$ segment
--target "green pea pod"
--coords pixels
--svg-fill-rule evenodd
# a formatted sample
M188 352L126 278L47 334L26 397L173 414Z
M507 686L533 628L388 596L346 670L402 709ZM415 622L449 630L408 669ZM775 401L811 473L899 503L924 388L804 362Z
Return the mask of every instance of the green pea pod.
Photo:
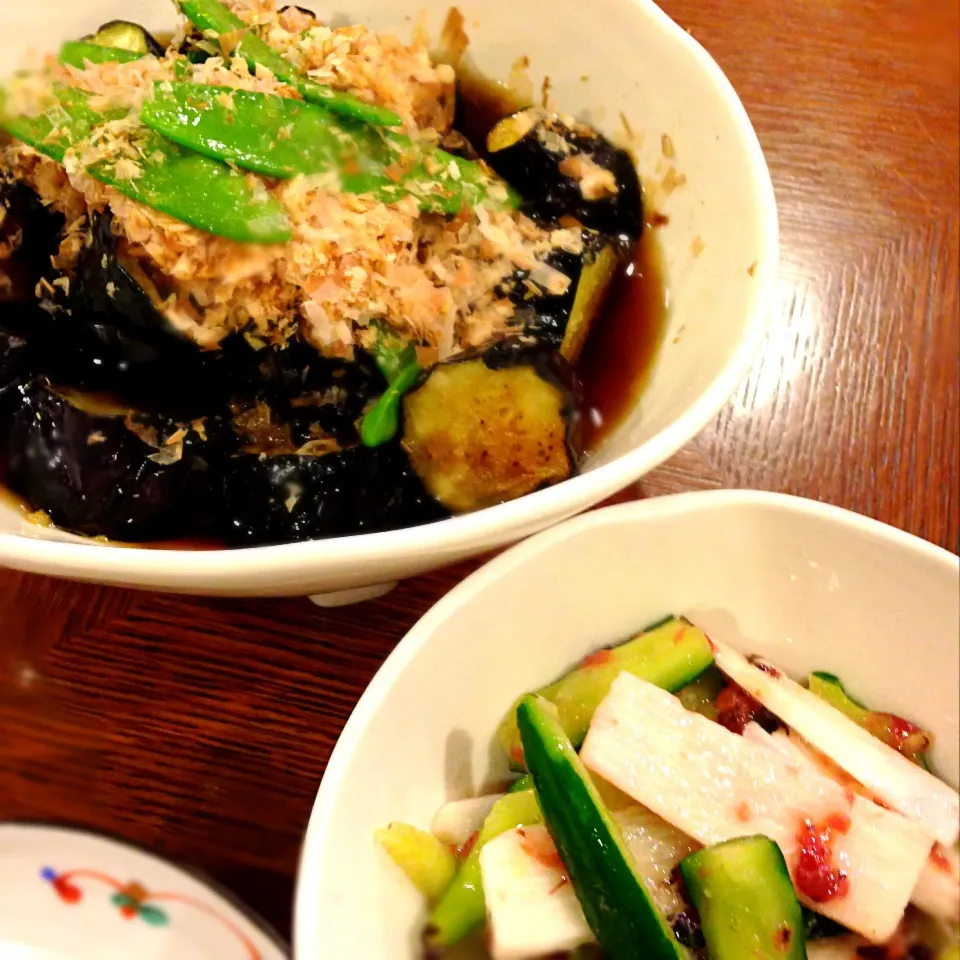
M340 93L327 86L318 84L303 76L294 65L254 33L249 31L248 25L217 0L179 0L181 10L199 30L212 32L218 36L246 30L234 51L236 55L246 60L252 69L255 63L265 67L278 79L295 87L306 100L317 103L338 114L378 126L402 126L402 119L390 110L368 104L348 94Z
M15 115L7 113L4 105L8 94L0 89L0 127L12 136L62 164L67 149L88 138L97 126L105 122L122 118L127 112L122 109L101 113L91 110L87 104L88 94L69 88L55 89L48 110L36 116Z
M83 70L88 62L95 64L110 62L126 63L141 59L145 54L115 47L110 47L86 41L71 41L63 44L59 53L59 62Z
M151 131L145 131L145 135L138 145L143 154L140 174L132 179L118 175L116 162L102 161L88 168L90 175L133 199L204 231L242 243L286 243L292 238L291 225L282 204L259 183L251 187L245 177L224 164L179 147Z
M401 338L382 323L376 323L372 325L376 333L376 338L370 352L379 371L389 385L397 380L404 370L412 366L417 366L416 350L414 344Z
M301 174L336 173L341 191L371 195L388 204L411 194L423 210L451 215L483 201L495 206L514 207L519 200L504 183L490 176L482 167L436 149L424 155L420 147L407 138L334 115L319 106L275 95L200 84L157 82L152 99L144 102L140 115L143 124L187 148L267 176L285 178Z
M375 447L390 441L399 431L400 407L402 397L416 382L420 372L415 346L412 342L404 340L382 324L375 324L376 338L370 352L379 371L387 382L387 388L374 406L365 415L360 428L361 441L365 446Z
M361 173L371 173L375 184L387 161L388 151L381 137L365 125L340 123L327 111L313 104L279 96L203 84L157 82L153 98L145 101L141 110L141 122L179 144L218 159L226 160L242 168L276 178L289 178L299 174L314 174L361 165ZM378 144L380 156L372 155Z
M260 185L249 186L246 177L224 164L176 146L157 134L144 128L136 139L140 157L136 176L127 176L127 171L118 172L117 161L101 160L88 168L90 175L129 197L205 231L240 242L283 243L291 240L292 232L284 207ZM46 113L33 117L8 115L3 107L4 97L0 97L0 127L18 139L62 164L67 150L89 138L100 124L126 116L125 110L98 113L89 107L87 94L73 88L55 91L55 97Z
M399 429L399 409L403 394L415 384L420 372L419 366L414 359L413 364L404 368L393 382L391 382L376 403L363 418L360 431L361 441L366 447L376 447L388 442L396 435Z

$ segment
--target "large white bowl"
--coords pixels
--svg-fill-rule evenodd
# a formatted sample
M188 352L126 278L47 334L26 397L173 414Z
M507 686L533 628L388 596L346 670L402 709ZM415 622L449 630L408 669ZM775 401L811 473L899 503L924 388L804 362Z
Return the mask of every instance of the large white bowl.
M582 114L612 135L623 133L621 114L643 138L634 142L640 171L656 205L671 221L660 230L670 297L669 324L661 353L643 399L578 478L510 503L416 529L291 545L211 552L133 550L94 543L26 523L16 508L0 504L0 564L56 575L164 590L219 595L291 595L352 590L409 576L519 539L605 499L657 466L694 436L717 413L747 372L772 312L778 253L777 219L771 180L756 136L736 94L716 64L695 41L648 0L467 0L457 3L467 19L474 62L486 75L504 78L519 55L528 55L533 83L548 74L556 100L568 112ZM115 16L138 20L157 30L171 25L170 0L35 0L31 3L0 3L0 64L6 73L31 49L54 49L62 39L79 35ZM451 0L417 0L404 8L391 0L352 0L343 10L351 19L405 34L417 12L424 9L436 37ZM687 183L664 198L655 187L673 163ZM662 135L670 135L676 160L662 157Z
M958 781L960 564L952 554L880 523L819 503L769 493L721 491L678 495L603 509L570 521L520 544L471 575L427 613L390 655L362 697L341 736L323 778L304 842L296 902L294 939L296 960L401 960L418 957L416 939L423 917L419 897L373 842L373 830L395 819L427 827L441 802L471 795L484 781L507 774L502 752L494 743L496 726L517 695L549 682L594 649L627 636L668 613L684 613L718 637L765 656L796 675L820 668L839 674L857 696L914 720L935 732L934 766L955 787Z

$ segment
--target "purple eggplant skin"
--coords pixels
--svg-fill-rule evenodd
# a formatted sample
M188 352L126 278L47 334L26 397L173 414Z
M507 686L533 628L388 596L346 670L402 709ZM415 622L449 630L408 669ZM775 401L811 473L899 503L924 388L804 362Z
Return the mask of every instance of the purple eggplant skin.
M4 443L5 480L12 490L24 497L33 509L43 510L57 526L81 534L133 542L168 539L193 530L219 485L219 471L222 460L217 429L212 419L201 424L183 424L185 431L180 459L173 459L147 443L128 426L128 418L142 429L154 429L162 440L169 437L182 426L171 419L153 415L94 412L40 377L17 389L20 401L10 420Z
M23 335L0 327L0 452L5 448L13 415L22 401L22 387L32 379L36 368L35 353L29 340ZM0 479L5 474L5 468L3 458L0 453Z
M627 151L617 147L601 134L581 124L570 124L557 116L542 117L520 138L500 149L486 151L485 158L490 166L524 197L523 211L540 220L554 222L563 217L573 217L583 225L609 237L622 237L626 243L640 239L644 225L642 191L634 160ZM590 200L584 197L578 181L562 172L560 166L565 157L583 154L600 167L611 172L618 188L616 194ZM550 147L557 137L565 141L567 148L561 151ZM540 136L545 131L551 136Z
M16 240L16 248L7 260L0 260L0 274L6 274L8 283L0 283L0 321L8 302L33 301L35 288L40 279L51 271L51 257L57 252L65 221L63 216L44 205L34 190L0 170L0 242Z
M359 442L358 423L366 406L381 394L387 385L371 357L359 350L354 361L323 357L310 345L294 337L282 348L270 348L260 351L262 358L257 367L257 380L251 393L246 395L263 399L274 413L278 421L288 424L294 445L301 446L317 436L317 430L334 438L343 447Z
M188 418L200 417L226 401L230 391L228 356L220 351L206 351L171 327L121 261L108 210L96 216L90 226L90 242L82 249L65 295L58 289L43 304L51 319L45 332L48 349L47 372L55 382L86 390L109 391L132 405Z
M557 295L544 294L531 298L525 281L530 271L518 270L500 285L500 293L513 301L517 310L517 316L523 320L525 333L547 348L559 350L562 343L573 306L577 287L584 265L584 256L561 249L556 249L546 258L546 262L570 279L570 285L564 293Z
M283 543L389 530L424 524L450 515L427 494L400 445L395 443L373 448L358 446L320 456L284 455L263 457L248 453L227 460L224 476L221 535L234 547Z
M15 407L19 396L18 389L32 378L35 368L34 352L28 338L18 333L0 328L0 411L10 414Z

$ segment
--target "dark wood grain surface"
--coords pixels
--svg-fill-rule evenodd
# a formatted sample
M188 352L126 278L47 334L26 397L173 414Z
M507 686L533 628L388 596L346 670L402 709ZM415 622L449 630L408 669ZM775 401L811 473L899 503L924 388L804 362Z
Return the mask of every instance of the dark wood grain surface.
M761 357L734 399L703 434L626 496L643 496L726 486L778 489L835 503L887 521L956 551L960 526L960 410L958 268L960 253L960 61L960 15L955 0L740 0L665 0L665 9L713 53L742 96L766 151L778 197L782 235L778 313ZM298 847L324 765L352 706L384 657L419 616L474 565L407 582L381 601L334 611L320 610L305 600L245 601L198 600L78 585L0 570L0 817L68 821L119 835L212 874L288 936Z

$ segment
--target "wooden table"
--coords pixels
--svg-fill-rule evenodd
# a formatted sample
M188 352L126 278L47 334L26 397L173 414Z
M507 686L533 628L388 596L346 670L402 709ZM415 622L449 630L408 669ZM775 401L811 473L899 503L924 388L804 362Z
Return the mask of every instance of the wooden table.
M773 488L853 508L957 551L960 520L958 309L960 122L957 4L951 0L739 0L665 0L665 9L713 53L743 98L767 155L777 192L783 240L777 315L762 355L733 401L699 438L629 492L638 497L725 486ZM386 654L424 611L473 567L468 565L406 583L380 602L326 612L303 600L253 601L198 600L79 585L0 571L0 817L65 821L121 835L214 875L288 936L298 848L324 764L354 703Z

